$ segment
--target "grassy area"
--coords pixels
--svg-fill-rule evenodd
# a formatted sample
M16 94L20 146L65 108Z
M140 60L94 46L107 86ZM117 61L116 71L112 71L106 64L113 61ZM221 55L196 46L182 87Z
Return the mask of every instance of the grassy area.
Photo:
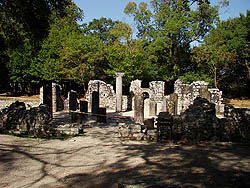
M250 108L250 100L245 100L231 99L226 99L223 101L227 104L234 105L232 106L243 108Z
M40 96L39 95L25 96L19 96L17 97L8 95L4 93L5 94L0 94L0 100L17 100L25 102L36 100L40 100Z

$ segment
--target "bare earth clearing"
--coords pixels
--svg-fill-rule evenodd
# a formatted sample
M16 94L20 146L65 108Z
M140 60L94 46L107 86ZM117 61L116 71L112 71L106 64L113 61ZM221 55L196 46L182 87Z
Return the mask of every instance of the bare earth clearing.
M0 135L0 187L24 188L29 187L84 187L88 188L101 187L117 187L118 183L136 184L136 182L143 182L145 187L153 182L165 182L164 186L153 186L156 187L250 187L250 146L245 144L223 143L178 146L164 143L154 143L130 141L123 141L118 138L115 132L115 127L105 127L98 126L85 128L83 136L76 137L65 140L47 140L15 137L6 135Z

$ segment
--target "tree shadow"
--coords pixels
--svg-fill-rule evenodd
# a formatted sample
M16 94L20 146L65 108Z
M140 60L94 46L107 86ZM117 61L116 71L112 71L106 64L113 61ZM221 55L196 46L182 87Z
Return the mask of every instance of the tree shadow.
M210 143L195 145L172 145L164 143L155 143L131 141L124 141L112 136L108 127L97 129L94 137L76 137L76 141L66 140L67 141L53 140L33 143L32 139L24 143L20 142L9 142L0 144L0 167L3 169L7 167L4 172L0 172L0 175L11 176L18 163L20 170L25 170L23 162L38 166L33 169L39 172L37 177L27 177L27 182L19 187L36 187L40 185L51 187L57 186L62 187L84 187L88 188L101 187L117 187L118 183L132 185L140 185L144 187L250 187L250 146L246 144L234 143ZM10 185L15 185L20 181L20 177L16 177ZM46 182L49 178L53 179L53 183ZM3 186L7 183L7 179L3 179ZM73 143L80 141L82 142L77 146Z

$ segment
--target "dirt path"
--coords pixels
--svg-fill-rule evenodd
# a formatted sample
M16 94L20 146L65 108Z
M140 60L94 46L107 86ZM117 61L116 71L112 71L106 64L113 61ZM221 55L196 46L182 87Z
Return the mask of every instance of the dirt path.
M130 141L123 141L118 138L116 134L115 127L94 127L90 128L85 128L85 135L65 140L48 140L21 138L5 135L0 135L0 187L22 188L35 187L84 187L88 188L101 187L99 188L117 187L118 182L123 182L132 184L141 183L146 187L153 182L163 182L165 187L250 187L250 146L241 144L221 143L205 145L179 146L172 146L162 143L153 143Z

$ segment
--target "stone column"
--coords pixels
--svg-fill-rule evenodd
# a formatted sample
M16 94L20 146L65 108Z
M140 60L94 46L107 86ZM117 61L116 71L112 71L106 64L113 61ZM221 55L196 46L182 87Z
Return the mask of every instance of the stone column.
M134 104L134 120L136 124L139 124L143 125L144 123L144 102L143 98L144 100L143 96L142 96L139 94L137 94L136 96L135 94L134 101L135 99Z
M40 87L40 104L43 104L44 100L43 99L43 87L44 86Z
M115 72L116 76L116 112L118 112L122 111L122 78L124 74L124 73L117 72L116 74Z
M98 91L93 91L91 97L91 113L96 114L98 113L99 105L100 105L99 96L99 88Z
M77 92L72 90L69 92L69 98L68 96L69 100L69 110L72 111L76 111L77 109Z
M149 102L149 116L156 116L156 102L151 100Z
M57 110L57 102L56 97L57 99L56 87L56 83L52 83L52 113L55 113Z

